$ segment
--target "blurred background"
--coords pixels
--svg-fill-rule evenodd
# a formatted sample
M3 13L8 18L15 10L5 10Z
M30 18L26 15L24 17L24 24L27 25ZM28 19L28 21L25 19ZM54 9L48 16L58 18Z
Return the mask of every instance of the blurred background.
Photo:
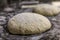
M0 10L3 8L11 7L14 8L21 8L22 5L27 5L32 4L30 5L34 4L45 3L52 3L52 1L60 1L60 0L0 0Z

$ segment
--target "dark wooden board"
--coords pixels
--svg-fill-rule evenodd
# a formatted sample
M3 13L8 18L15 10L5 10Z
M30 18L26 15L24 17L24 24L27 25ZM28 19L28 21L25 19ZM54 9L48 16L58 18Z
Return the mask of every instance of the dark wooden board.
M14 35L9 33L7 29L7 24L9 19L13 17L13 16L23 12L33 12L33 9L31 8L24 8L20 9L14 11L16 12L12 12L10 13L1 11L0 14L0 40L60 40L60 14L56 15L57 16L47 17L51 22L52 24L52 28L51 29L46 31L46 32L40 34L30 35L24 35L26 36L22 35Z

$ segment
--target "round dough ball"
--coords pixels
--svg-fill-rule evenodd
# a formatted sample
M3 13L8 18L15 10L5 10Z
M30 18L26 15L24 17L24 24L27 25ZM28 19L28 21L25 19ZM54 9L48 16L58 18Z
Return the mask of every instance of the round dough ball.
M60 8L60 1L54 1L53 0L52 5Z
M7 27L10 32L10 33L15 34L34 34L41 33L51 28L51 24L49 20L45 17L41 15L35 13L31 13L25 12L27 13L21 13L17 15L16 15L10 19L8 23L8 27Z
M47 16L51 16L59 14L60 10L60 8L57 7L49 4L41 4L37 5L34 9L34 12L36 12L43 15Z

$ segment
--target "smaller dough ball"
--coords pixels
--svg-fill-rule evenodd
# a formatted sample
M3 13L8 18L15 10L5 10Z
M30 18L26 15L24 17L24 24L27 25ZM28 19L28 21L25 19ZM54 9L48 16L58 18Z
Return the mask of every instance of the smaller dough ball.
M41 33L51 28L51 24L49 20L45 17L41 15L34 13L21 13L17 15L16 15L10 19L8 23L8 27L7 27L9 31L13 34L34 34Z
M60 1L53 1L52 4L53 5L60 8Z
M34 12L36 12L43 15L47 16L51 16L59 14L60 10L60 8L57 7L49 4L41 4L37 5L34 9Z

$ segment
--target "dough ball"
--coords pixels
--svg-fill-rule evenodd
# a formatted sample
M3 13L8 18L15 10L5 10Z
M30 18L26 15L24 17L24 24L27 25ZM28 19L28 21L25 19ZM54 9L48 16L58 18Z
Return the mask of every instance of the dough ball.
M60 8L57 7L49 4L41 4L37 5L34 9L34 12L36 12L43 15L48 16L53 16L59 14L60 10Z
M35 13L31 13L25 12L27 13L21 13L16 15L10 19L8 23L8 27L7 27L10 33L15 34L36 34L41 33L51 28L51 24L49 20L45 17L41 15Z

